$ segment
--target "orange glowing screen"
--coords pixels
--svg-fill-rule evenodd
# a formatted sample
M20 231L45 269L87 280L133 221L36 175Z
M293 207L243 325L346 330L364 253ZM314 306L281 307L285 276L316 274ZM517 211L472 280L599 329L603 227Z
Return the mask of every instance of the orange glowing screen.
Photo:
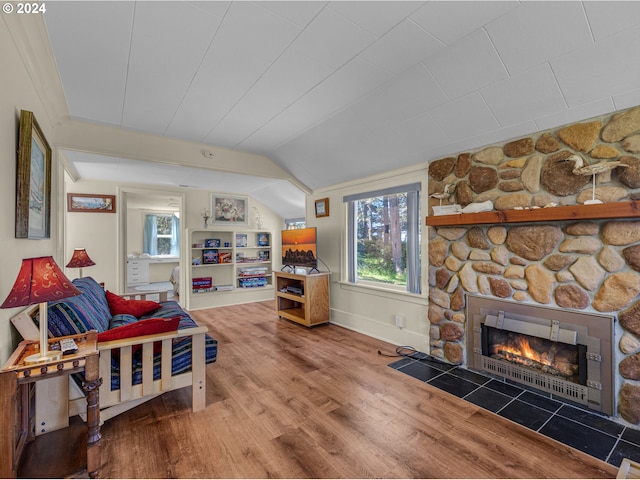
M285 246L311 244L316 245L316 228L306 228L304 229L290 230L286 230L282 231L282 243L283 247Z
M283 264L294 265L300 265L315 266L317 252L316 245L317 232L315 226L310 228L291 230L282 230L282 252ZM300 254L305 253L304 259Z

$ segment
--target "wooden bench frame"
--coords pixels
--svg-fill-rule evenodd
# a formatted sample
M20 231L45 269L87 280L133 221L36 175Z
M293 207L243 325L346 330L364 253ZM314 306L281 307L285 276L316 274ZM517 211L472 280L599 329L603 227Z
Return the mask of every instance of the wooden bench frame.
M207 327L195 327L162 334L156 334L98 343L99 357L99 373L102 383L99 391L100 415L101 423L115 416L139 405L163 393L188 386L192 386L192 411L198 411L206 407L205 344L205 335L208 331ZM66 375L36 383L36 401L35 414L36 436L69 426L69 417L77 415L86 421L86 399L81 387ZM171 376L172 339L191 336L192 346L192 366L191 371ZM39 331L33 320L38 310L38 304L24 310L12 318L12 322L24 339L39 340ZM142 384L131 385L132 374L131 361L133 345L140 345L142 349ZM114 350L119 350L121 365L119 390L111 390L111 355ZM162 359L159 379L153 380L154 342L161 342ZM144 299L151 295L160 295L160 301L166 301L166 292L145 292L141 294L124 294L123 298L137 298Z

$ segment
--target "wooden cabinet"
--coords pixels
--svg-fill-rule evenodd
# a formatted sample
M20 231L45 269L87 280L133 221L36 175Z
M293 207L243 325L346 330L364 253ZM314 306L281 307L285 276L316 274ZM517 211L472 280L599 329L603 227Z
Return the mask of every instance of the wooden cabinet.
M279 316L309 327L315 325L330 322L329 273L323 272L305 275L281 272L275 272L276 292L276 310Z
M268 300L273 298L273 237L270 231L236 228L214 230L189 230L190 257L185 264L190 265L186 278L187 284L185 289L187 298L186 305L187 310Z

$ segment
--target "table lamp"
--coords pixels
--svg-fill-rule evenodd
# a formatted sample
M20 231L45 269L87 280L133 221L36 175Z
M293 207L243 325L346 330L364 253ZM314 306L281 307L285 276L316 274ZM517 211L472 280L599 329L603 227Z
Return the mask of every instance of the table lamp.
M26 364L42 363L59 360L62 355L60 351L48 351L48 302L62 299L82 294L63 273L51 256L23 259L20 271L11 291L0 308L9 308L39 304L40 352L29 356L24 359Z
M95 265L95 263L88 255L85 248L75 248L72 257L69 262L66 266L68 268L79 268L79 277L82 278L82 268Z

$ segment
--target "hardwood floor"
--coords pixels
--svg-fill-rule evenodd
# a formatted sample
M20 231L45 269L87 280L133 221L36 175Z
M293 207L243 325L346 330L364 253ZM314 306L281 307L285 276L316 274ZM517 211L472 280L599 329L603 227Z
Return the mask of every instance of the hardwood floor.
M209 326L211 334L219 340L218 362L207 367L207 408L201 412L191 413L189 389L171 392L104 423L101 478L498 478L615 478L616 468L536 433L386 366L394 359L378 355L378 350L392 354L394 346L330 324L309 329L276 317L272 301L197 311L191 314L198 323Z

